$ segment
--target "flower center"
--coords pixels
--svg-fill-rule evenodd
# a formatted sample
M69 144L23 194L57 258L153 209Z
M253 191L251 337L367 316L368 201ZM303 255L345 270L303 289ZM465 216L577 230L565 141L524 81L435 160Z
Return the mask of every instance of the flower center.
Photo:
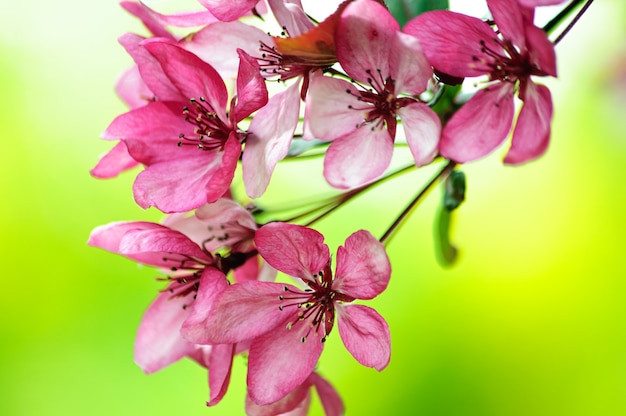
M198 99L190 98L190 105L183 108L183 113L185 120L195 126L194 131L195 137L188 137L182 133L179 136L180 140L177 146L189 145L193 145L202 150L212 150L217 149L222 150L225 143L231 133L232 129L229 125L220 119L216 112L203 96Z
M495 50L487 45L483 39L479 41L483 56L472 56L472 60L476 63L476 66L483 65L483 69L489 73L490 80L498 80L515 83L519 79L528 77L531 75L542 75L537 65L532 63L527 52L522 53L514 46L510 40L496 37L494 40L502 50L499 51Z

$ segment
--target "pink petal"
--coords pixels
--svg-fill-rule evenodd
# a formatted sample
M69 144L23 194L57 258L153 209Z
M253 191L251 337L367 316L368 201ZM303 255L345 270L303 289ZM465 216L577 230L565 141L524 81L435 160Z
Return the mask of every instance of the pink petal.
M120 240L119 249L120 254L124 255L139 262L159 267L164 267L168 268L173 267L181 268L180 264L188 263L192 258L207 263L213 263L212 258L202 251L199 246L182 233L165 227L158 228L129 230L125 233Z
M483 46L480 42L485 42L487 47L494 52L504 55L504 49L494 40L496 35L489 25L479 19L454 12L437 10L421 14L407 23L403 29L404 32L417 37L421 44L428 61L438 70L456 77L468 77L482 75L490 72L491 68L476 62L475 58L487 59L487 55L482 50Z
M123 73L118 79L115 86L116 93L129 108L137 108L145 105L149 102L154 100L154 95L142 79L138 67L135 65Z
M551 97L549 89L542 85L535 84L529 81L526 85L524 92L524 102L514 130L512 139L511 146L504 160L505 164L519 164L527 162L540 156L546 151L549 142L553 109Z
M287 1L283 0L267 0L271 10L280 26L285 28L290 37L295 37L301 35L316 26L313 23L309 18L304 11L300 0L291 0Z
M215 173L210 176L207 180L205 189L206 193L206 202L214 202L225 195L229 191L239 159L241 155L241 145L234 131L232 131L224 146L223 151L218 158L222 160Z
M180 101L190 97L183 97L180 92L163 71L158 61L140 44L146 39L135 34L127 33L117 39L126 50L136 63L142 79L151 92L162 101ZM158 37L163 42L172 42L172 41Z
M347 349L359 363L365 366L374 368L379 371L383 370L388 364L390 360L391 349L389 328L384 319L373 309L363 305L349 304L351 305L336 305L337 317L339 332L342 340Z
M464 163L478 159L488 154L504 141L510 130L514 115L513 86L509 83L500 83L477 92L448 122L444 128L439 147L440 153L445 157L460 163Z
M211 12L217 18L222 21L231 21L236 20L248 13L254 8L258 0L240 0L233 2L234 1L214 0L199 0L199 2Z
M530 8L538 6L543 6L559 4L564 2L567 0L518 0L521 5L525 7L529 7Z
M422 48L418 40L413 36L400 32L396 32L389 47L389 57L390 75L395 81L395 92L417 95L425 91L428 83L433 74L431 66L424 55Z
M224 274L215 268L211 267L207 267L202 273L199 286L196 295L196 299L191 308L187 318L180 329L181 335L186 339L195 344L212 344L206 337L205 328L209 319L211 319L212 312L216 306L216 302L220 295L228 286L228 282Z
M193 294L183 297L171 297L170 293L166 291L159 295L146 311L140 324L135 342L134 353L135 362L147 373L153 373L169 365L194 351L194 346L180 336L179 332L181 325L189 313L184 306L193 302Z
M390 164L393 151L393 139L389 135L387 129L367 124L358 127L348 134L334 141L328 148L324 161L324 176L331 186L341 189L348 189L360 186L382 175Z
M254 116L249 128L242 160L243 178L247 194L252 198L258 198L265 192L276 164L286 156L299 118L300 101L299 90L300 83L294 83L287 89L272 96L267 105Z
M213 203L204 205L196 210L195 215L198 219L206 223L217 224L231 222L235 222L244 227L255 229L257 228L257 224L249 210L248 210L238 203L231 199L221 198Z
M283 325L279 326L274 330L254 340L250 348L248 375L247 379L249 395L254 402L261 405L272 403L282 398L306 380L313 371L322 352L324 344L312 329L307 321L302 321L289 330ZM302 342L302 337L306 337L306 341Z
M96 166L90 170L90 174L94 177L99 178L111 178L115 177L124 171L132 168L138 165L138 162L129 155L126 144L122 141L120 141L107 153L101 157Z
M234 120L236 123L247 117L252 113L265 105L268 101L268 95L264 79L260 73L260 68L258 62L244 51L238 48L237 50L240 60L239 69L237 77L237 102L234 110Z
M308 95L306 101L305 123L304 129L309 132L316 138L327 141L331 141L351 132L364 121L368 112L375 108L357 100L356 96L360 96L359 91L354 85L346 81L320 75L311 76ZM351 109L352 107L366 107L362 110Z
M120 254L120 243L124 235L129 231L144 230L160 230L164 228L162 225L149 222L115 222L96 227L91 233L87 243L88 245L101 248L110 252Z
M341 416L345 414L345 408L341 399L341 398L333 386L325 379L315 372L313 372L309 378L313 383L317 391L326 416Z
M219 403L225 394L228 388L230 380L233 359L235 348L235 344L223 344L213 346L209 358L209 378L210 398L206 405L213 406Z
M246 396L246 415L251 416L268 416L283 415L288 412L292 411L305 402L307 402L310 395L309 392L311 385L310 377L284 397L276 402L264 405L258 405L248 396Z
M401 120L407 142L417 166L422 166L431 162L436 154L441 134L441 122L437 114L424 104L415 102L396 111Z
M328 246L324 244L324 236L315 230L294 224L274 222L265 225L258 229L255 236L255 243L260 255L274 268L288 275L306 280L311 280L313 275L323 270L330 260L330 254Z
M139 18L146 27L156 36L164 36L165 26L188 27L204 25L212 22L216 20L214 16L208 11L197 11L177 13L167 15L159 13L148 7L142 2L137 3L132 1L123 1L119 4L130 13Z
M278 297L284 293L284 284L269 282L246 281L231 285L222 291L217 300L207 297L208 301L202 300L205 296L200 296L200 291L195 302L204 305L206 301L210 306L203 306L196 316L195 308L192 317L183 326L182 333L185 338L195 343L221 344L238 342L252 339L273 330L276 326L283 326L289 318L286 313L279 309L281 302Z
M540 71L555 77L557 76L556 59L554 45L548 38L546 33L541 29L531 25L526 26L526 34L528 46L528 51L530 55L530 61L535 64L536 64Z
M367 231L360 230L347 237L344 246L339 247L337 253L337 265L333 289L358 299L372 299L382 292L387 287L391 274L391 266L384 245L380 242Z
M129 1L121 1L120 6L133 15L138 18L151 33L153 36L158 37L169 38L175 41L175 37L165 28L165 25L160 22L158 18L158 14L141 2Z
M192 53L172 44L155 39L148 39L141 44L157 59L162 68L164 73L186 99L204 97L207 103L216 113L221 120L226 120L225 112L228 96L225 84L215 69Z
M350 3L342 13L338 24L336 44L338 61L349 76L364 83L370 78L378 79L377 73L379 69L384 79L389 75L389 49L395 34L399 29L399 25L386 8L377 2L360 0Z
M522 11L517 0L487 0L488 7L498 28L505 39L509 40L522 51L526 49L525 32L525 24Z

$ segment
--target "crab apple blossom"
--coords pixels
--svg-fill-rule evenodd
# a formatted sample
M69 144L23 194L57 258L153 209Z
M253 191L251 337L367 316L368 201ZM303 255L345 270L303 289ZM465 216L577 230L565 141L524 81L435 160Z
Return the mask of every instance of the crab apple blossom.
M196 208L207 202L213 202L228 192L246 135L236 124L267 103L267 92L256 61L240 50L240 63L237 81L237 97L231 100L229 108L226 108L228 95L224 82L214 69L195 55L167 41L153 39L142 42L142 46L152 55L158 65L151 65L154 70L146 81L159 100L147 104L119 116L109 126L102 137L110 139L120 139L125 142L132 157L146 167L136 178L133 189L136 202L144 208L155 206L163 212L181 212Z
M372 308L351 303L358 299L373 299L386 288L391 274L391 268L383 245L368 232L361 229L348 237L344 245L338 249L336 273L333 279L329 250L321 234L309 228L287 223L270 223L260 228L255 234L255 242L260 255L274 268L297 279L306 286L302 289L293 285L270 282L247 281L231 285L223 290L217 299L209 298L210 307L205 307L203 297L199 295L189 320L183 324L181 332L189 341L199 344L214 344L250 341L248 380L249 395L255 403L265 405L281 399L310 376L322 352L324 344L337 318L339 333L346 347L360 364L382 370L387 366L390 358L390 334L385 320ZM196 316L199 309L204 314Z
M390 164L396 135L397 117L401 120L409 147L418 166L429 163L435 156L441 128L439 118L429 107L417 98L425 90L432 75L432 70L415 38L400 32L398 24L385 7L372 0L356 0L346 7L339 20L336 40L338 61L349 76L356 82L352 83L339 79L322 76L313 76L306 102L305 129L308 136L332 142L328 149L324 162L324 176L331 185L338 188L353 188L368 182L380 176Z
M497 27L497 32L487 23L479 19L448 11L434 11L423 14L408 22L403 31L418 38L429 60L437 70L455 77L470 77L487 75L489 79L488 85L479 91L454 114L443 129L439 150L442 155L457 162L473 161L487 155L502 143L508 135L514 120L514 97L515 93L524 102L512 136L511 145L503 161L508 164L520 164L536 158L545 152L549 142L552 113L552 101L548 88L533 81L532 76L556 76L556 65L554 48L544 32L532 24L532 10L521 8L517 0L489 0L488 4Z

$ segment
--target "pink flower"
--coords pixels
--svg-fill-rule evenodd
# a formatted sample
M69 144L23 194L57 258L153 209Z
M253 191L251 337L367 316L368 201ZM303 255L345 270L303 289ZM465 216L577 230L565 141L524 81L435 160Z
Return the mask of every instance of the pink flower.
M308 414L308 410L311 398L310 392L312 387L316 389L323 407L326 416L340 416L344 414L344 407L340 397L332 385L316 372L312 372L308 378L300 385L284 397L278 401L267 405L259 405L252 401L248 395L246 398L246 414L249 416L276 416L280 415L299 416L304 416Z
M273 267L304 282L306 288L270 282L246 281L226 287L217 300L209 299L211 307L204 307L204 298L199 295L189 319L183 325L181 332L191 342L202 344L234 343L251 339L249 359L248 380L249 395L256 404L265 405L279 400L305 381L311 374L322 352L324 343L333 328L336 314L340 335L346 348L363 365L381 370L387 366L390 358L390 337L387 322L373 309L362 305L346 304L358 299L373 299L385 289L390 278L391 268L383 245L364 229L352 234L338 250L336 274L333 280L329 250L323 241L323 236L315 230L296 225L283 223L271 223L259 228L254 240L261 256Z
M543 154L549 142L552 105L550 93L547 87L534 83L530 76L556 76L556 68L554 47L543 31L532 24L532 10L521 8L516 0L488 0L488 4L498 28L497 33L486 23L478 19L448 11L436 11L425 13L408 22L403 31L418 37L429 60L437 70L455 77L469 77L487 75L490 81L488 86L477 92L448 122L444 128L439 148L442 155L457 162L468 162L485 156L501 144L509 133L514 117L514 96L516 91L523 104L513 135L511 145L504 160L508 164L524 163Z
M117 117L106 130L102 137L110 139L123 139L131 156L147 168L136 177L133 189L136 202L144 208L155 206L165 212L181 212L196 208L207 202L214 202L227 192L231 183L246 133L238 128L237 123L267 103L267 92L263 79L259 74L258 64L243 51L239 51L240 63L237 81L237 98L232 100L227 109L228 94L223 81L214 69L195 55L169 42L154 39L146 41L142 44L153 58L145 60L151 71L142 72L142 78L159 99Z
M397 117L401 119L409 147L418 166L429 163L435 155L441 127L437 115L416 97L424 91L433 72L415 38L399 32L399 25L387 10L377 2L369 0L356 0L347 6L341 15L337 31L337 54L339 62L348 75L359 83L350 83L340 79L318 76L312 78L306 105L305 131L314 137L333 142L328 149L324 163L324 176L331 185L340 188L352 188L372 180L381 175L390 164L396 135Z

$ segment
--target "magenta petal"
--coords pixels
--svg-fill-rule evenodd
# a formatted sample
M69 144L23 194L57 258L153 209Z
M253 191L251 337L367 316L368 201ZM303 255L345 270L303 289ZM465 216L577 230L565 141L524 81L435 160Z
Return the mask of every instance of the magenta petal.
M513 86L509 83L501 83L479 91L449 120L443 130L439 148L440 152L443 156L456 162L463 163L478 159L488 154L504 141L510 130L514 115Z
M287 89L272 96L267 105L254 116L249 128L242 159L243 178L247 194L252 198L257 198L265 192L276 164L287 155L299 117L300 101L299 89L300 83L294 83Z
M102 138L111 140L118 139L133 139L150 141L156 139L167 138L171 138L172 142L172 147L175 148L180 133L188 131L190 124L184 121L182 110L183 105L176 102L150 102L144 106L133 109L116 117L102 134Z
M382 292L387 287L391 273L391 266L383 244L381 243L367 231L359 230L348 237L344 245L338 248L336 261L337 267L332 289L358 299L372 299Z
M257 405L248 395L246 398L246 416L270 416L283 415L294 410L305 402L310 395L309 391L311 386L310 376L301 384L294 389L281 399L272 403L264 405Z
M325 379L315 372L313 372L309 378L313 383L317 391L326 416L341 416L345 414L345 409L341 398L333 386Z
M274 330L254 340L250 348L248 375L247 379L249 395L254 402L261 405L272 403L282 398L306 380L313 371L322 352L324 344L318 336L312 333L312 328L307 321L294 325L291 330L281 325ZM306 337L306 341L302 342L302 337Z
M391 349L389 328L385 320L372 308L362 305L351 304L349 305L337 305L336 311L338 327L341 338L347 349L359 363L365 366L374 368L379 371L383 370L388 364L390 360Z
M237 49L240 61L237 79L237 102L234 111L234 121L236 123L247 117L253 112L266 105L268 101L268 95L264 79L260 73L260 68L258 62L244 51L240 49Z
M147 373L152 373L161 369L194 351L194 345L183 339L180 335L179 330L188 313L184 306L193 302L193 294L183 297L172 297L167 291L160 294L147 310L144 315L140 324L135 342L134 353L135 362Z
M211 313L204 317L202 313L198 313L198 319L194 318L183 325L182 335L195 343L204 343L217 344L234 343L252 339L285 324L289 316L279 309L281 302L278 297L284 293L284 284L269 282L246 281L234 284L223 290L213 306L205 308ZM202 326L196 326L197 322L202 322ZM200 301L200 295L196 301ZM290 286L294 290L298 289Z
M255 236L255 243L260 255L274 268L288 275L308 280L312 279L312 275L316 274L323 270L330 260L330 254L328 246L324 244L324 236L315 230L294 224L274 222L265 225L258 229Z
M489 25L479 19L450 11L432 11L421 14L406 24L402 31L418 38L428 60L436 69L452 76L461 77L482 75L490 72L492 68L476 65L475 57L486 58L481 42L485 42L489 49L504 56L503 48L494 39L496 35Z
M543 6L559 4L564 2L567 0L518 0L519 2L522 6L530 8L538 6Z
M524 102L515 127L510 148L504 160L505 164L521 164L541 156L545 151L549 143L551 124L553 109L551 97L549 89L545 86L528 82L523 93L524 97Z
M183 324L180 331L181 335L186 339L195 344L211 344L212 342L206 338L206 333L205 328L211 316L213 310L216 306L216 302L220 295L228 286L228 282L224 274L215 268L211 267L207 267L202 273L199 286L196 295L196 299L191 308L187 318Z
M358 187L382 175L389 165L391 161L393 150L393 140L386 129L367 124L357 127L353 132L334 141L328 148L324 161L324 175L329 184L337 188L346 189Z
M230 380L233 359L235 348L235 344L223 344L219 345L214 345L211 350L209 358L209 378L210 398L207 404L209 406L213 406L219 403L225 394L228 388Z
M146 28L151 32L153 36L158 37L168 38L175 41L174 37L157 18L158 14L141 2L129 1L121 1L119 5L131 14L140 19Z
M142 263L159 267L180 267L180 264L188 263L193 259L197 259L205 264L214 262L198 245L183 234L177 231L164 227L159 228L140 230L141 229L127 231L120 240L119 249L120 254L124 255L137 261Z
M518 0L487 0L488 7L498 28L505 39L509 40L522 51L526 49L525 32L524 28L525 24L522 9L520 8Z
M228 96L225 84L217 72L208 64L192 53L185 50L178 46L154 38L143 42L144 47L157 59L167 77L186 99L203 97L216 113L220 119L225 120L225 112Z
M545 32L541 29L531 25L526 26L526 35L531 62L537 65L540 71L544 72L548 75L557 77L556 58L554 44L550 41Z
M206 193L206 202L214 202L225 195L229 191L241 152L241 145L237 137L236 133L232 131L224 146L223 151L215 158L220 161L215 172L207 180L205 189Z
M338 61L349 76L357 80L364 82L379 70L384 78L389 75L389 49L395 34L399 29L399 25L386 8L380 4L372 1L356 1L349 4L342 12L336 32L337 36L336 44Z
M89 172L93 177L100 178L111 178L126 170L130 169L138 165L138 162L129 155L126 144L122 141L120 141L107 153L101 157L97 165Z
M426 105L422 103L415 102L398 110L397 113L402 121L402 125L405 133L406 139L414 159L417 166L422 166L431 162L436 154L441 134L441 122L437 114Z

